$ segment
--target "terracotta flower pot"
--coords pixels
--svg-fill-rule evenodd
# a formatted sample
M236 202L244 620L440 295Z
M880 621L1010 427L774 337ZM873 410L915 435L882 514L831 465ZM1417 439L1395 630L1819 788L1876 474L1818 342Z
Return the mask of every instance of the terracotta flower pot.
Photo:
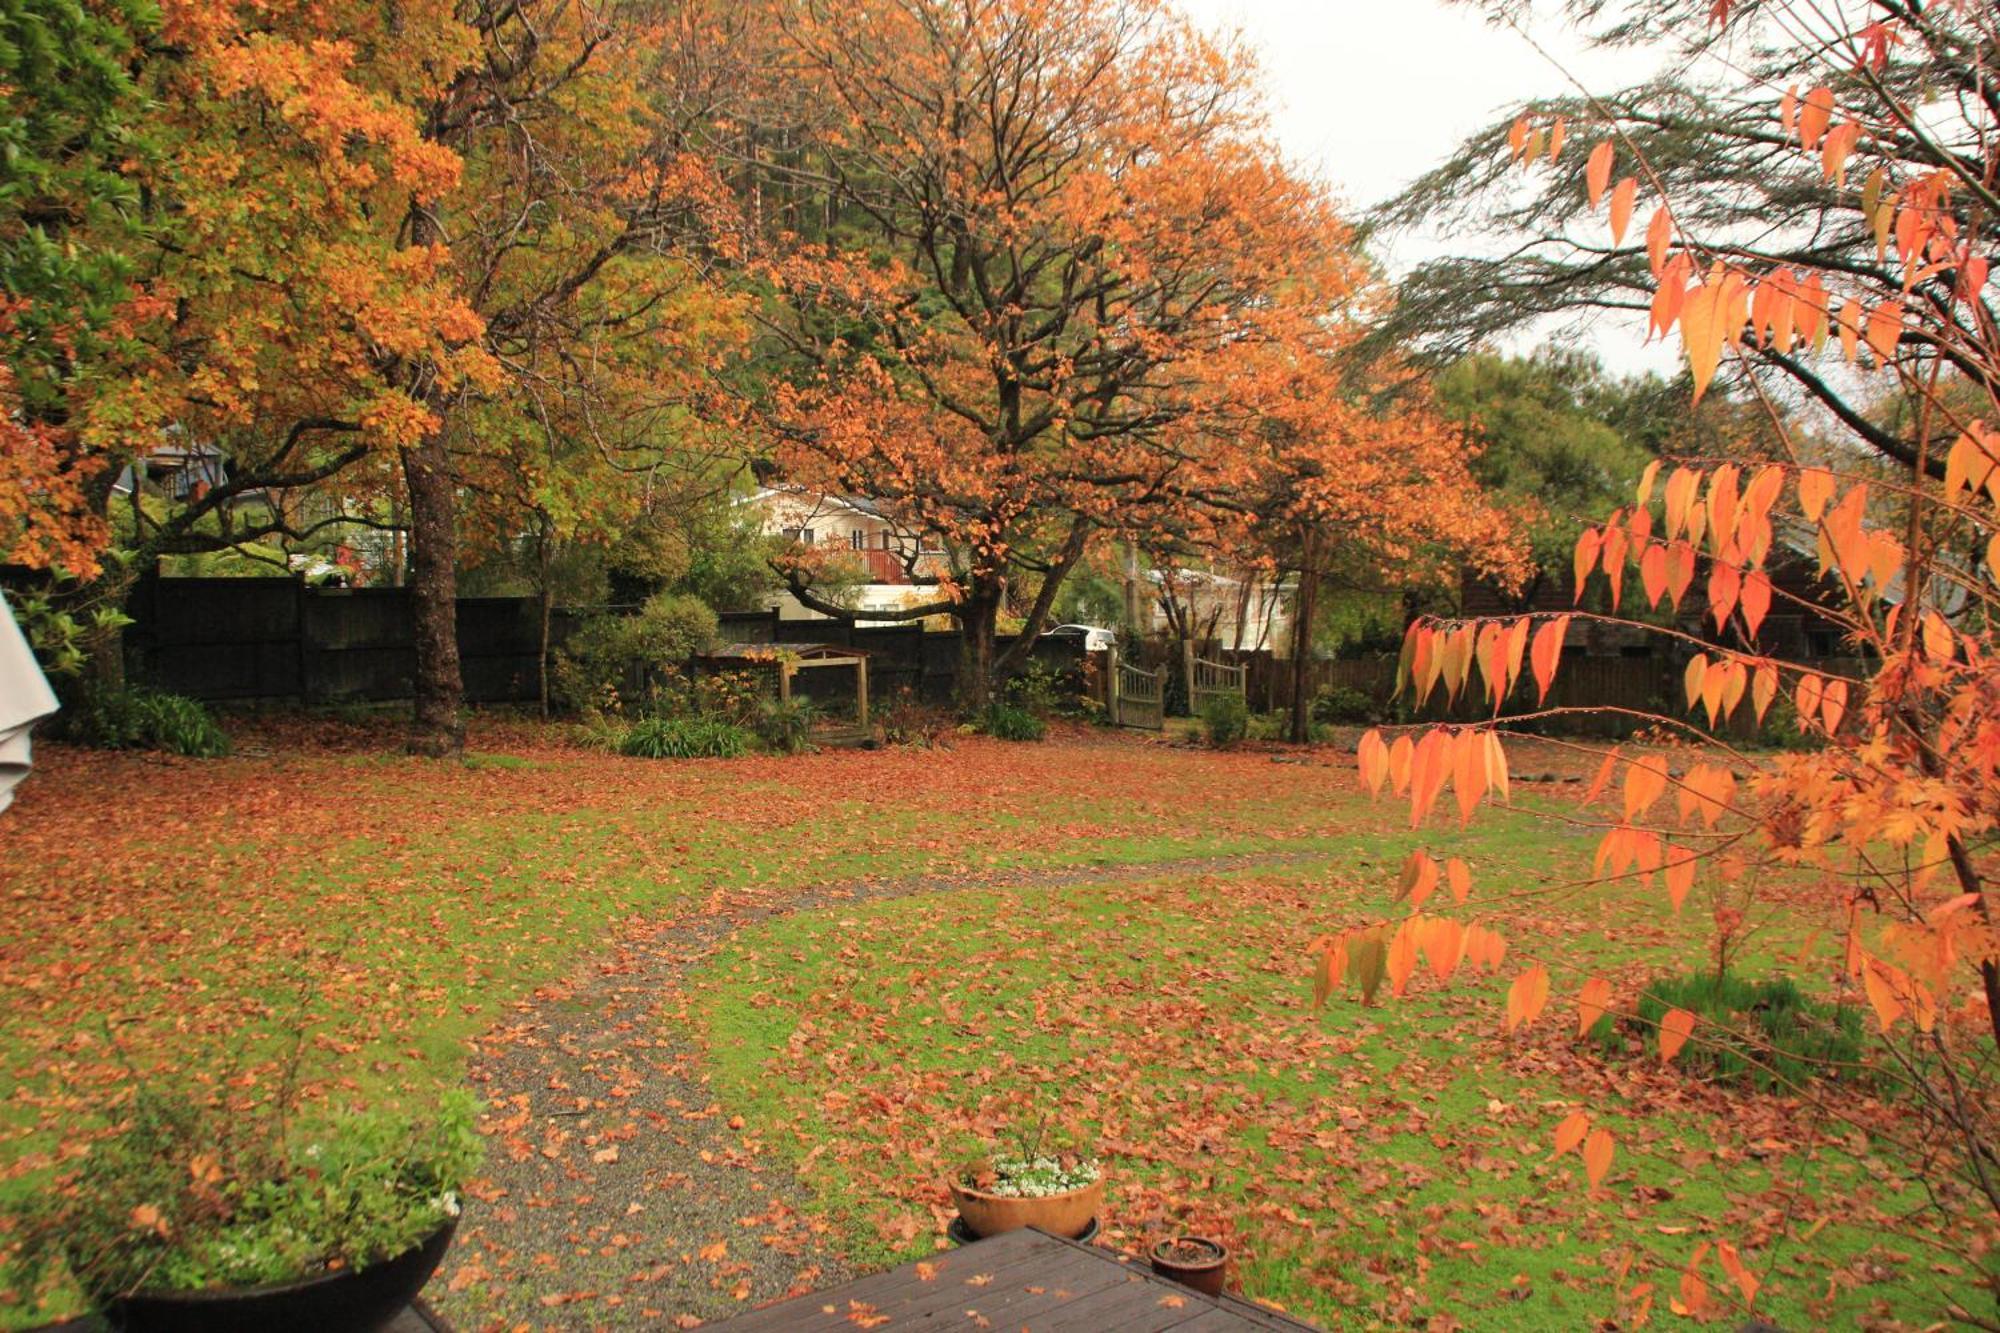
M1062 1193L1038 1197L1017 1197L994 1195L970 1188L956 1179L948 1179L946 1183L966 1227L982 1239L1032 1225L1065 1238L1080 1237L1102 1206L1105 1183L1102 1176L1091 1184Z
M1155 1243L1150 1252L1151 1264L1156 1274L1211 1296L1219 1296L1223 1292L1229 1255L1227 1248L1220 1242L1207 1237L1179 1236Z

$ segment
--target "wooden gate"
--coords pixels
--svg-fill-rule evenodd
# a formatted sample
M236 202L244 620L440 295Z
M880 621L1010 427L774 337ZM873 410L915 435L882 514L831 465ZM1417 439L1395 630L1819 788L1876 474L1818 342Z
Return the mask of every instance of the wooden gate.
M1109 711L1112 721L1117 725L1157 730L1164 728L1164 700L1165 668L1152 672L1117 661L1114 653L1110 663L1109 678Z
M1204 705L1213 698L1232 695L1247 700L1248 665L1235 666L1195 656L1190 643L1186 651L1186 675L1188 686L1188 706L1192 716L1201 716Z

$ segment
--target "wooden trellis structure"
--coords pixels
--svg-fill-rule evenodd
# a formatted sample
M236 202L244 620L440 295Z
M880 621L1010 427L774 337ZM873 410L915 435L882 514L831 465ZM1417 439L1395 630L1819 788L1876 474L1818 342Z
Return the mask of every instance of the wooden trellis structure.
M695 658L696 663L709 670L761 669L771 672L775 679L776 696L782 703L791 701L796 676L802 671L825 668L851 668L855 672L856 688L855 695L856 727L865 731L870 721L868 652L837 644L793 644L737 643L723 646Z
M1150 671L1123 663L1114 647L1106 653L1106 702L1110 719L1115 725L1140 728L1158 731L1164 729L1166 668Z
M1248 665L1233 665L1196 656L1192 641L1184 644L1185 677L1188 689L1188 706L1191 714L1199 717L1205 704L1211 699L1231 695L1247 700Z

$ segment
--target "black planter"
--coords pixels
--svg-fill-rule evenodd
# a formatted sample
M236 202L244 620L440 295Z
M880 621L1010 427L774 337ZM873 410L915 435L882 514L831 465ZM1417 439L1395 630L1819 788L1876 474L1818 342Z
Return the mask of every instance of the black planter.
M398 1256L359 1269L345 1270L287 1283L199 1292L138 1294L111 1302L103 1312L113 1328L129 1333L374 1333L388 1324L416 1297L440 1263L455 1232L456 1220L447 1223L422 1244Z

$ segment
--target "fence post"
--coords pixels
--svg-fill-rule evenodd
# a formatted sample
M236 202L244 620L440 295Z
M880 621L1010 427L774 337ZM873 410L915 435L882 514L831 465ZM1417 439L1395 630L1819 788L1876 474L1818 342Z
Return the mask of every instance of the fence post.
M1120 664L1118 651L1115 642L1106 649L1105 703L1110 722L1114 725L1122 725L1119 703Z

